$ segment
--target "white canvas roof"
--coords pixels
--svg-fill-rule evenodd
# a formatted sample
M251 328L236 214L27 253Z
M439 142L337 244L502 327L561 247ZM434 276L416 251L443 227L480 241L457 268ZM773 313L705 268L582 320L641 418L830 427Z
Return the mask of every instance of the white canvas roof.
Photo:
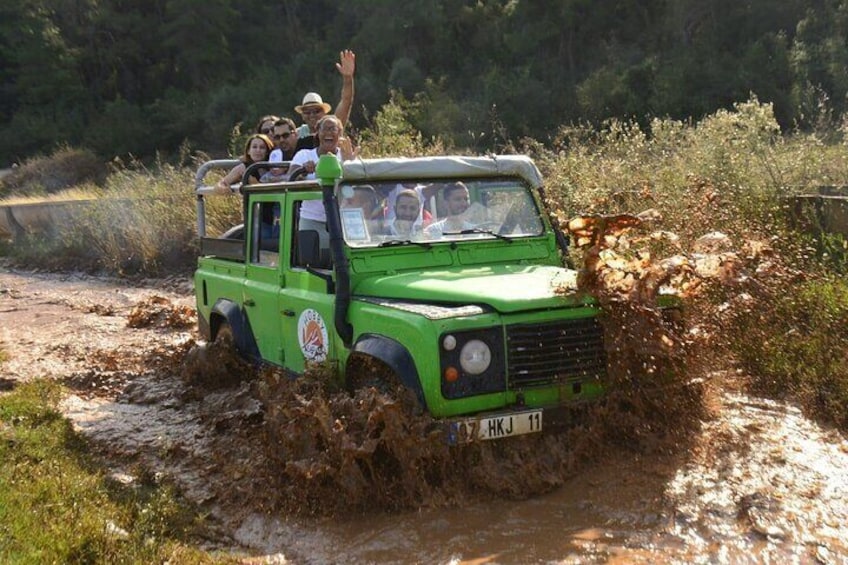
M525 155L493 155L484 157L452 156L405 158L358 159L343 162L343 181L417 179L459 177L519 176L535 187L542 186L542 177L532 160Z

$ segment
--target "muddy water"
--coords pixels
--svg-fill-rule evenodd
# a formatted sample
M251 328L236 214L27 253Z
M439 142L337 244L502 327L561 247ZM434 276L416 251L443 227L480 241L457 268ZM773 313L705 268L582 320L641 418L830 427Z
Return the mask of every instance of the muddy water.
M848 443L837 434L826 431L804 418L796 409L777 403L729 392L719 397L722 404L716 418L706 423L691 453L647 456L630 453L609 456L549 494L520 501L494 499L455 508L315 520L288 521L254 514L246 518L233 535L238 542L266 554L306 563L517 563L540 562L589 563L848 563Z
M331 513L312 519L280 503L272 491L286 485L284 469L269 458L262 437L274 411L258 401L254 383L219 383L201 395L171 365L180 360L167 352L187 346L189 335L141 316L164 304L142 288L127 296L114 285L0 274L0 336L12 359L3 367L10 382L48 374L61 379L75 391L62 406L78 427L99 446L113 466L116 478L132 482L140 468L179 486L217 528L212 544L264 562L323 563L659 563L848 563L848 484L848 445L842 436L823 430L789 406L740 394L714 374L705 400L712 410L696 418L703 423L674 442L663 442L662 428L645 428L652 405L643 405L636 422L614 421L562 439L572 443L563 453L592 453L592 464L543 468L528 450L508 451L510 465L479 465L483 458L457 457L459 464L442 466L441 487L415 493L425 504ZM485 489L515 482L507 473L526 473L525 483L538 486L539 470L564 470L527 499ZM346 493L323 484L330 494L316 499L342 508ZM182 308L165 308L163 320L179 320ZM536 442L538 455L545 455L551 444ZM414 480L415 472L397 467L398 474ZM575 448L580 444L599 444L597 450ZM132 317L129 305L141 306ZM683 422L680 413L670 423Z

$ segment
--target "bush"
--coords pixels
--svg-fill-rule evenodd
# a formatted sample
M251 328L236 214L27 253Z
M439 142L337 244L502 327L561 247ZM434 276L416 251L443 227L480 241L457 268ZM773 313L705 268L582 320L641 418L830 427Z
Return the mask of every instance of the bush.
M107 167L93 152L83 149L64 147L50 155L31 158L19 166L12 169L11 173L0 179L0 197L6 197L11 195L26 196L52 194L68 188L90 183L103 184L107 174Z
M752 383L757 391L774 396L797 399L807 411L820 419L834 423L842 429L848 429L848 338L845 332L848 321L848 282L836 277L808 280L791 287L780 285L769 296L770 300L761 300L758 308L742 312L737 318L733 333L735 338L731 343L743 367L752 377Z
M7 252L18 262L53 269L69 270L104 271L119 275L161 275L175 272L188 274L196 263L197 244L195 199L193 195L194 171L188 168L160 164L155 173L135 164L127 168L120 164L109 177L104 187L92 191L94 201L59 225L46 232L32 235L12 246ZM207 208L210 233L219 233L227 227L240 222L240 208L234 198L211 198Z

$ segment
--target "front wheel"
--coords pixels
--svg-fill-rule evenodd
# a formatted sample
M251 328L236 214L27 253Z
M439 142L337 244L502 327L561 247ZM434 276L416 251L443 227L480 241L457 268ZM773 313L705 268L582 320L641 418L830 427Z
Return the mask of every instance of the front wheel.
M399 376L390 366L378 359L370 356L354 353L348 361L345 378L349 393L354 394L363 389L373 389L380 393L397 399L413 414L423 414L423 407L413 390L404 385Z
M376 358L364 355L352 355L348 362L345 376L348 390L354 393L357 389L372 387L382 392L388 392L402 385L396 374L388 365Z

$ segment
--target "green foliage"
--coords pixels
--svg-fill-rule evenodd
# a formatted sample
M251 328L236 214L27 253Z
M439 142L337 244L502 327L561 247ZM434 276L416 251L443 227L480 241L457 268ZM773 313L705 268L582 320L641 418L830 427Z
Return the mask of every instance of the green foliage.
M396 95L393 99L382 108L374 118L372 127L361 132L359 143L360 154L364 157L402 156L419 156L444 154L446 148L438 137L426 142L421 133L415 130L408 120L408 114L415 112L415 104L407 101L400 95Z
M8 0L0 11L0 164L48 152L62 143L90 146L106 159L131 154L149 160L157 153L174 154L183 142L221 152L234 123L251 124L264 113L294 116L293 109L306 91L318 91L333 105L341 86L334 65L339 50L350 46L358 55L353 123L360 130L396 90L417 106L410 120L426 139L439 137L449 144L481 152L500 149L508 139L531 137L546 143L563 123L635 121L647 132L653 119L698 120L749 98L751 92L773 106L773 115L782 130L822 131L842 121L848 90L848 23L845 0L759 0L715 6L694 1L598 2L582 0L552 5L537 2L367 1L289 0L283 3L182 0L56 0ZM485 129L497 121L497 131Z
M848 428L848 366L845 361L848 350L848 338L844 330L848 321L848 284L840 278L822 278L818 277L775 293L769 306L741 313L734 329L733 349L745 369L751 374L758 389L769 394L796 398L812 413L822 419L835 423L842 429Z
M695 124L665 118L651 120L648 133L635 121L608 120L600 131L588 125L562 127L556 140L556 151L538 147L533 150L561 209L572 215L579 213L636 213L654 207L662 213L664 227L681 235L686 241L718 228L732 235L749 234L753 231L768 234L784 224L784 197L806 191L821 184L841 184L845 182L846 145L824 144L813 134L781 134L771 104L752 99L735 105L732 110L720 110Z
M95 462L85 442L56 409L62 391L54 382L40 381L18 386L13 392L0 396L0 559L5 563L151 563L177 559L181 563L212 563L225 561L189 548L185 541L200 528L199 520L179 503L172 489L151 483L128 487L109 480Z

